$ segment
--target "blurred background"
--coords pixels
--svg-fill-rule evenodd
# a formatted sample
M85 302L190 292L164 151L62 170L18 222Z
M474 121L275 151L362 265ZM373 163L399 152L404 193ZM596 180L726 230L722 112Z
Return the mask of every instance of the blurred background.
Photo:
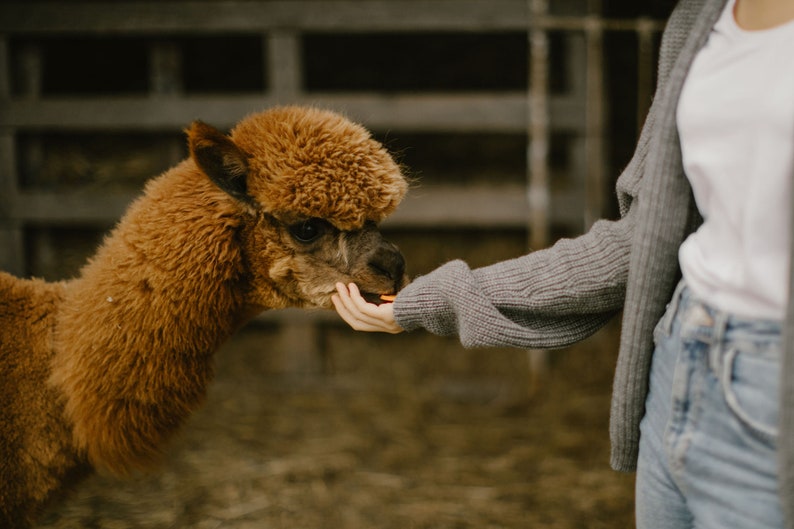
M517 256L583 232L599 216L616 217L613 183L629 159L653 91L659 37L673 0L285 0L29 1L0 3L0 270L55 280L73 278L145 182L187 156L182 129L196 118L227 129L246 114L279 104L311 104L340 111L368 127L405 167L414 184L407 199L382 229L404 251L411 276L425 273L454 257L478 266ZM456 340L419 332L393 336L354 333L332 311L267 312L240 331L217 355L217 376L205 405L168 449L161 469L125 481L98 475L45 517L41 527L208 528L498 528L525 527L572 528L629 527L633 524L633 477L609 471L607 421L619 326L616 320L589 340L564 350L463 349Z

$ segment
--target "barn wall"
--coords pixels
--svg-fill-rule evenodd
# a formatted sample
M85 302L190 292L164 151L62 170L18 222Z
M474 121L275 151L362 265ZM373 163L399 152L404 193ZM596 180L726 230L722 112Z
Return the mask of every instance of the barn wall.
M671 2L651 2L643 6L580 0L542 1L296 0L292 1L36 2L2 3L0 13L0 270L54 280L72 277L146 181L186 156L182 128L197 118L227 129L247 113L282 103L313 104L341 111L370 128L404 165L416 184L396 214L384 223L384 230L405 251L411 275L421 274L452 258L463 258L475 266L509 258L581 232L599 216L615 216L612 187L619 167L625 164L651 96L658 36ZM333 314L284 311L265 315L257 322L280 334L286 350L306 352L289 366L317 366L326 346L325 327L339 324Z

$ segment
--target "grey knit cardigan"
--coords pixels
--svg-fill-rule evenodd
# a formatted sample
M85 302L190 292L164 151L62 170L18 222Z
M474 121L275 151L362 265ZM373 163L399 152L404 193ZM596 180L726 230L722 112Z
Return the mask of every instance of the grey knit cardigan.
M683 169L675 116L680 91L691 62L706 40L724 5L726 0L682 0L672 13L662 38L656 94L632 158L616 183L620 215L618 220L599 220L581 237L560 240L549 249L536 251L522 257L473 270L461 261L453 261L417 279L401 291L394 304L395 321L406 330L423 328L440 335L458 335L464 346L510 346L532 348L551 348L568 345L589 336L623 309L622 333L612 398L610 432L612 445L611 464L617 470L632 471L636 468L640 421L643 415L653 346L652 330L664 311L680 276L677 254L681 242L702 223ZM794 529L794 375L794 315L790 305L784 327L779 447L781 495L789 529Z

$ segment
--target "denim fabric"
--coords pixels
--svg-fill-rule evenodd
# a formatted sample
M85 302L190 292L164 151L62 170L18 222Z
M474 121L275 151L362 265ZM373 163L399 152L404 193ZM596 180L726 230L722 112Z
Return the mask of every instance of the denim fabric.
M735 317L698 302L682 281L654 333L656 347L652 362L645 416L642 421L636 488L637 527L643 529L689 528L728 529L735 528L756 529L784 527L778 489L777 456L781 338L781 325L777 322Z

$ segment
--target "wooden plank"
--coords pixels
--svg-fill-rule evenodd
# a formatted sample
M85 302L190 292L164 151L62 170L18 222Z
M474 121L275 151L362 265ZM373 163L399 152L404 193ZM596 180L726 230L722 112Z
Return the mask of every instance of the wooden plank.
M0 37L0 98L6 98L10 96L11 92L11 71L8 41L8 39Z
M105 225L115 222L123 213L137 194L118 192L111 193L67 192L33 192L28 191L19 193L14 201L10 205L9 217L17 222L44 224Z
M278 0L263 2L229 1L223 2L178 1L148 1L95 2L75 1L12 2L0 4L0 33L80 33L84 34L127 33L261 32L274 29L297 28L312 31L410 31L423 30L466 31L524 30L526 22L526 4L524 0L455 0L427 0L420 2L409 0L374 1L370 0Z
M525 188L521 185L483 186L473 187L443 186L419 187L410 191L408 196L393 215L384 222L384 227L413 228L441 228L464 227L497 228L524 228L528 215L528 211Z
M525 228L529 213L525 187L517 184L492 186L482 185L471 187L447 186L430 186L413 189L394 214L384 222L384 227L420 229L430 227L441 228L469 227L486 229L501 228ZM100 193L87 191L62 193L28 191L18 195L11 205L8 218L16 222L43 224L49 223L107 225L116 221L138 194L133 192ZM576 192L555 194L552 199L551 216L554 221L566 225L581 224L580 200Z
M637 57L638 61L637 66L637 124L636 133L638 137L642 128L646 116L650 107L654 90L654 73L656 61L654 59L655 48L654 39L654 31L653 22L649 19L642 18L638 20L637 37L638 41L637 48Z
M606 150L604 138L606 114L604 107L606 103L604 73L604 29L597 19L592 19L585 32L587 56L586 61L586 111L585 120L586 126L585 141L586 163L585 200L584 208L586 228L588 228L605 214L606 194L610 192L606 184L605 170Z
M335 108L345 111L352 117L371 127L381 130L397 130L439 132L451 131L526 133L527 95L522 92L503 92L505 93L449 94L341 95L317 99L322 107L325 101ZM556 130L581 131L584 107L573 98L564 95L551 99L549 110Z
M13 218L12 212L17 194L16 161L13 136L9 133L4 132L0 134L0 269L18 275L23 275L25 266L23 230L21 223Z
M182 55L179 46L171 41L157 39L149 44L149 73L150 77L149 86L151 92L156 95L179 95L184 91L183 82L180 75L182 67Z
M550 30L582 31L587 23L586 17L568 16L529 17L526 0L426 0L419 2L412 0L272 0L265 2L230 1L218 2L149 0L145 1L92 2L80 1L59 2L51 1L22 2L17 1L0 4L0 33L19 34L89 34L122 33L128 34L242 32L256 33L277 29L298 29L321 32L436 31L525 31L528 26ZM637 20L604 20L605 29L615 31L636 31ZM564 11L565 0L555 0L555 10ZM653 31L661 31L665 21L653 21Z
M537 249L547 246L550 227L549 213L550 209L550 182L549 155L551 130L550 126L549 105L550 98L548 82L549 76L549 40L547 31L533 27L528 33L530 57L528 92L527 96L529 103L528 113L527 180L529 210L527 218L529 247ZM544 16L548 11L548 0L531 0L530 5L533 15Z
M16 160L13 135L4 131L0 131L0 221L8 217L10 210L17 193Z
M168 130L181 129L195 119L201 119L220 127L229 127L247 114L276 105L278 101L270 95L162 97L154 95L133 97L51 98L30 101L22 98L0 100L0 126L22 129L71 130L77 129L128 130ZM527 102L525 93L506 92L469 94L378 94L364 93L330 94L309 94L296 97L293 103L335 109L372 128L380 130L505 132L522 133L526 131ZM560 96L551 99L549 113L554 130L583 131L583 103L575 97Z
M301 63L301 40L295 32L283 31L279 30L271 33L267 41L267 63L270 88L274 99L282 104L293 101L297 99L303 85Z
M23 232L19 225L0 220L0 270L19 276L23 276L25 272L24 245Z
M274 314L270 317L276 317L280 326L276 345L274 349L281 352L283 369L289 374L316 375L323 373L324 364L322 350L322 341L320 330L317 325L320 321L316 314L313 318L295 318L289 314L285 314L280 311L267 311Z

